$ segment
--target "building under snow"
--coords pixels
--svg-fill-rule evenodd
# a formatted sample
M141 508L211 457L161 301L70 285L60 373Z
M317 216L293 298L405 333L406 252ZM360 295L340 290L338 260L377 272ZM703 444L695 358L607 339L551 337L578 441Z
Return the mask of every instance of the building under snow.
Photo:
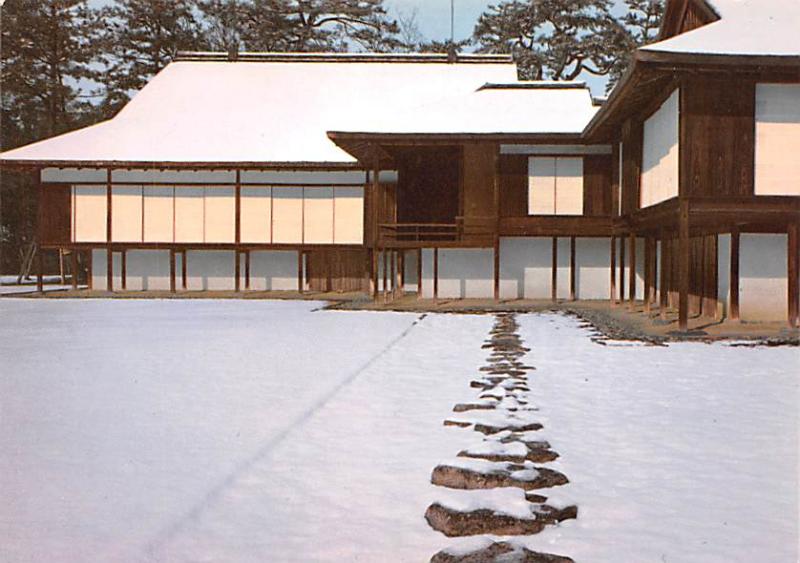
M72 249L87 256L92 287L113 290L360 290L374 293L416 290L422 297L644 300L646 306L678 307L682 328L691 314L749 319L788 319L792 327L798 324L798 237L800 210L800 4L795 0L670 0L658 42L639 50L628 73L600 108L582 83L520 82L509 57L460 54L454 61L439 55L297 54L184 54L165 68L112 120L0 154L1 166L34 168L40 179L40 247Z

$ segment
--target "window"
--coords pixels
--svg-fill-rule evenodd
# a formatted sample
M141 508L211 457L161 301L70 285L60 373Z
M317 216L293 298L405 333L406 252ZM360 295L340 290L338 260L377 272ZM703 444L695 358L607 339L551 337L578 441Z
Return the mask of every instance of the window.
M581 215L583 211L583 159L574 157L531 157L529 161L529 180L528 211L529 215Z

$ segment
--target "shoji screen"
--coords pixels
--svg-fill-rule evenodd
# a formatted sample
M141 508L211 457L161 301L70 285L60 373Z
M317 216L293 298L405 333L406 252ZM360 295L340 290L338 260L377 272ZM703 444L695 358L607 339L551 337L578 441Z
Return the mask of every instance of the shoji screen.
M317 244L332 244L334 236L334 203L332 187L303 187L304 194L303 227L303 237L304 243Z
M678 195L679 129L679 90L675 90L672 94L650 118L645 121L643 133L643 154L641 184L641 207L650 206Z
M800 84L756 84L756 94L755 195L800 195L800 126Z
M273 243L280 243L293 244L302 243L303 235L303 187L280 187L274 186L272 190L273 236Z
M204 233L205 191L203 187L185 186L175 187L175 242L204 242Z
M231 186L205 186L205 200L204 229L206 243L235 243L235 188Z
M143 190L144 196L144 242L173 242L173 202L175 188L171 186L144 186Z
M241 229L240 238L243 243L271 243L272 197L270 186L241 187L241 208L240 213Z
M75 242L107 242L106 228L107 212L106 187L93 185L75 185L73 189L73 208L74 236Z
M555 195L556 159L552 157L533 157L529 159L529 195L528 200L529 214L534 215L552 215L555 211Z
M143 234L143 193L141 185L112 185L112 242L141 242Z
M581 215L583 212L583 158L562 158L560 157L556 159L556 187L555 214L560 215Z
M363 244L364 207L363 199L365 190L361 187L334 187L334 210L334 243L339 244Z

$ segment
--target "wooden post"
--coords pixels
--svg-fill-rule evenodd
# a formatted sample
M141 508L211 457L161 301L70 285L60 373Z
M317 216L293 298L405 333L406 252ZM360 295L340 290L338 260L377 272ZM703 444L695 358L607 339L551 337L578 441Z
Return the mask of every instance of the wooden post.
M624 305L625 297L625 271L626 261L625 238L626 237L622 236L619 239L619 288L619 303Z
M616 303L616 237L611 236L610 253L610 302L613 307Z
M572 236L570 239L570 301L576 301L576 282L577 278L576 263L576 237Z
M629 254L630 258L629 275L629 298L631 306L635 305L636 297L636 233L632 231L629 235Z
M644 260L645 273L644 292L644 304L645 312L649 313L651 310L653 279L651 237L645 237Z
M551 299L553 302L557 301L557 262L558 240L557 236L552 238L551 253Z
M43 250L40 246L36 249L37 255L37 290L39 293L43 293L43 275L44 267Z
M304 294L304 286L303 263L303 256L304 254L302 249L298 249L297 254L297 285L299 294Z
M108 292L113 292L113 266L112 237L112 195L111 168L106 169L106 202L107 206L106 229L106 259L107 281L106 288Z
M370 275L370 288L373 299L377 300L379 292L379 287L378 282L380 249L372 248L370 254L370 266L371 270Z
M244 250L245 260L245 290L250 290L250 250Z
M731 320L736 321L740 319L739 293L740 279L740 234L738 226L731 228L730 257L729 288L730 301L729 306L729 316Z
M390 294L392 299L396 298L397 288L397 251L395 250L390 252L390 272L391 270L390 282L391 290Z
M175 257L176 253L174 249L170 249L170 292L175 294L176 290L176 264Z
M93 290L93 251L90 247L87 254L87 285L89 290Z
M78 255L77 250L73 248L70 251L70 260L71 277L72 289L78 289Z
M182 255L181 266L182 289L185 290L187 289L187 268L188 270L187 263L187 251L184 249L181 254Z
M121 251L121 289L126 291L127 287L127 253L124 247Z
M659 315L662 320L666 320L668 304L669 286L669 257L670 243L662 232L661 239L661 256L659 294Z
M423 295L423 286L422 288L423 280L423 252L421 247L417 251L417 275L418 295L418 299L422 299Z
M388 252L384 247L383 252L383 273L382 277L383 289L383 298L384 304L388 299L388 271L389 267L388 260Z
M500 250L499 237L495 237L493 258L494 290L493 296L496 301L500 299Z
M235 292L240 292L241 288L241 257L238 249L234 251L235 261L234 267L235 287Z
M438 247L434 247L433 252L433 262L434 260L433 269L433 299L436 300L438 299L438 271L439 267L438 252Z
M679 330L684 331L688 330L689 298L689 293L690 243L689 236L690 232L689 217L689 204L687 200L681 200L679 212L678 276L679 305Z
M235 170L235 242L238 246L241 242L241 177L240 170Z
M800 248L798 244L798 238L800 235L800 225L795 222L789 224L787 231L787 255L788 291L788 323L791 328L797 327L800 319L800 281L799 274Z
M406 251L401 249L398 256L399 260L398 264L399 280L399 288L401 296L405 293L405 284L406 280L405 271L405 267Z

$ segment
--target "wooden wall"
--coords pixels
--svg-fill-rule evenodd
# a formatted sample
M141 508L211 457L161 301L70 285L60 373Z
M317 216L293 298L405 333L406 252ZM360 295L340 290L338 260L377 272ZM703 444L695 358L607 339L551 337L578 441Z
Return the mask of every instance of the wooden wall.
M463 217L486 217L495 215L494 191L495 159L498 149L497 144L485 143L483 144L466 144L463 148L463 187L461 207Z
M335 291L339 292L368 291L367 266L367 251L363 249L329 249L315 249L307 252L306 275L311 291Z
M612 214L612 159L610 155L593 155L584 157L584 176L583 215L588 216L607 216Z
M643 144L643 121L629 119L622 127L622 145L623 156L621 186L621 205L623 215L631 213L639 209L640 205L640 193Z
M455 219L460 213L459 192L462 152L460 147L428 147L398 150L395 154L399 176L399 182L397 188L397 221L408 223L455 223Z
M751 80L693 76L686 79L681 88L681 130L680 147L681 169L681 195L691 197L716 196L744 197L753 195L755 135L755 84Z
M39 218L38 222L39 230L39 239L41 243L49 244L56 243L69 243L71 239L71 186L58 184L43 184L40 193Z
M520 217L527 216L528 206L528 157L524 155L501 155L499 163L500 185L500 217Z

